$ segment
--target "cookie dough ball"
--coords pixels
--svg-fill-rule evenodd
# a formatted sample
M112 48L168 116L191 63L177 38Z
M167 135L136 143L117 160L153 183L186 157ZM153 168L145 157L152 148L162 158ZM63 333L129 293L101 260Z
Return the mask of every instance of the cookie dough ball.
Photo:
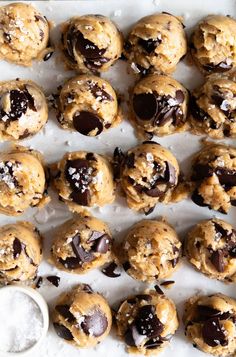
M39 232L30 222L19 222L15 224L10 224L0 227L0 284L9 284L17 281L21 281L33 280L37 274L37 270L42 258L42 254L41 237Z
M137 83L134 88L131 97L131 122L133 122L137 129L138 133L145 137L151 136L154 134L160 136L172 134L186 129L186 122L188 99L188 92L181 84L174 79L170 77L162 75L155 75L155 74L144 78Z
M111 246L112 240L110 231L106 223L93 217L89 216L81 217L83 216L78 216L68 221L67 221L61 226L56 234L56 238L52 246L52 258L53 262L58 268L69 272L81 274L103 265L111 259Z
M45 198L46 194L46 181L44 168L42 164L42 156L37 152L23 147L17 146L10 151L0 153L0 212L7 215L16 216L22 214L28 208L43 205L49 200Z
M162 351L169 343L172 336L176 331L179 324L175 305L172 300L169 299L164 295L157 294L154 290L146 290L143 294L132 296L126 300L120 305L116 318L118 334L125 342L129 353L138 353L144 355L155 355Z
M71 291L60 296L56 304L53 316L53 324L57 335L78 348L87 348L95 346L106 338L110 331L112 323L112 316L110 308L106 300L99 294L94 292L88 284L80 284Z
M54 184L59 193L60 199L64 201L72 211L81 211L81 206L86 206L90 207L95 206L102 206L113 202L115 198L114 192L115 188L112 169L108 159L103 156L89 152L79 151L65 154L61 161L59 161L57 165L58 173L54 181Z
M0 58L20 65L29 66L31 65L32 60L42 58L47 54L50 49L46 49L49 41L49 25L47 19L37 10L31 5L23 3L11 3L0 7L0 21L1 25L0 34Z
M81 75L69 80L63 87L60 93L59 102L58 120L62 127L65 129L75 130L84 135L91 136L96 136L110 128L116 126L121 120L119 115L117 98L114 90L108 82L98 77L91 75Z
M236 148L224 145L208 143L199 153L197 153L193 161L192 174L192 178L196 188L192 196L193 202L202 207L206 206L222 213L227 213L231 207L236 205Z
M192 94L190 108L191 116L190 116L193 134L206 134L215 139L221 139L227 137L236 137L236 84L234 81L213 75L208 77L207 81L200 87L194 90Z
M120 165L120 175L121 185L126 195L128 207L137 211L142 211L147 214L151 213L155 206L159 202L163 202L168 203L171 199L171 193L178 183L179 169L178 162L171 152L153 141L148 141L128 151L123 157L123 159ZM114 156L115 157L117 150Z
M230 224L220 219L212 219L208 220L205 220L194 226L189 233L185 243L185 253L191 264L203 273L212 278L229 282L236 281L236 232Z
M62 25L62 48L67 66L80 72L81 73L97 73L107 71L116 61L121 55L123 48L123 37L121 33L114 23L107 17L100 15L85 15L80 17L74 17Z
M185 307L184 320L186 335L197 348L206 353L216 356L233 356L236 351L236 330L235 326L236 314L236 301L229 297L219 293L208 296L194 296L187 301Z
M208 74L215 72L228 72L236 66L236 21L229 16L215 15L210 15L200 21L193 33L191 39L191 53L196 64L203 73Z
M125 47L124 54L125 56L131 64L131 68L137 73L141 73L146 74L146 73L155 72L167 74L173 73L180 59L187 53L187 41L181 20L173 15L166 13L159 13L142 18L135 24L128 37Z
M160 279L164 279L172 275L175 270L179 267L179 259L181 255L181 243L174 229L168 224L162 221L148 220L142 220L133 226L128 233L124 241L123 245L122 260L128 274L132 277L139 280L151 282Z
M46 124L48 117L48 109L46 99L41 89L32 81L18 80L14 80L10 81L0 82L0 141L9 140L15 140L22 139L35 134Z

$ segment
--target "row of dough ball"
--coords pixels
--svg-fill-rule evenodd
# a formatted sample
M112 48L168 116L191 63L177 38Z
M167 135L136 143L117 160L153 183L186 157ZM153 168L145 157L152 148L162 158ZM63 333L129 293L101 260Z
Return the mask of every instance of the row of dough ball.
M233 80L215 75L211 75L202 86L194 90L190 98L188 92L179 82L168 76L154 74L146 77L137 82L131 92L129 102L129 121L135 126L138 137L142 139L151 139L153 135L162 136L188 130L197 135L204 134L216 139L236 136L236 84ZM116 93L110 84L105 80L93 75L81 75L68 80L54 98L54 105L58 121L63 129L73 130L87 136L96 136L107 130L116 126L120 123L123 117ZM41 88L31 80L17 80L0 82L0 141L24 139L39 132L48 120L48 110L47 101Z
M123 35L114 23L107 17L100 15L92 15L76 16L61 25L61 49L64 55L64 60L68 67L77 70L81 73L102 72L108 70L121 56L124 47L124 55L136 72L145 74L152 72L156 72L168 74L173 72L181 58L187 53L187 39L181 18L165 12L143 17L132 27L124 46ZM0 21L2 25L0 35L0 57L6 60L23 65L30 65L33 59L48 59L52 50L49 41L50 24L47 19L31 5L22 3L13 3L0 7ZM194 60L202 72L208 74L214 72L230 72L236 67L236 23L233 18L219 15L210 15L198 23L191 37L190 44L190 49Z
M209 277L226 282L236 282L236 231L229 223L216 218L202 221L192 228L185 239L183 248L178 236L174 229L165 221L149 220L142 220L131 227L121 244L114 244L110 230L106 223L86 213L82 215L76 215L58 228L51 249L51 257L49 261L59 269L76 274L83 274L95 268L101 267L110 262L116 262L118 266L123 266L125 272L135 279L145 282L152 282L168 278L179 268L182 255L182 251L194 267ZM0 228L0 283L11 283L17 281L34 280L42 257L42 243L39 231L28 222L20 222L15 224L9 224Z
M163 294L158 288L129 298L122 302L114 316L116 320L118 334L125 342L130 353L138 352L146 355L158 353L167 345L178 327L178 318L174 303ZM53 324L58 336L80 348L91 347L99 343L109 334L112 323L112 314L108 303L101 295L96 293L86 284L81 284L69 292L61 295L55 305L52 315ZM232 299L221 294L216 294L209 296L196 296L188 300L185 306L184 321L187 335L198 348L205 352L218 356L229 356L236 352L236 333L235 329L236 309L236 302ZM181 244L172 228L165 222L147 220L136 224L129 232L124 243L124 247L129 255L129 261L132 266L128 271L130 275L138 279L146 274L155 274L155 280L160 277L157 274L158 270L165 273L174 268L172 263L174 255L177 264ZM108 258L108 247L111 242L110 230L105 223L92 217L82 217L66 223L59 229L54 246L58 258L69 262L68 255L75 255L69 260L80 260L80 267L62 266L68 271L81 273L97 265L103 264ZM41 239L39 231L31 224L27 222L19 222L1 227L0 232L0 276L2 282L22 281L34 278L42 256ZM236 243L236 233L229 224L223 221L215 219L201 222L190 232L187 241L189 253L193 249L195 263L201 261L203 269L208 269L208 274L218 274L218 278L223 279L227 274L232 274L235 256L227 257L226 252L232 252ZM224 251L226 273L214 271L216 258L213 258L213 249L216 253L220 250ZM152 252L146 249L148 245L153 248ZM153 269L155 263L158 267L154 273ZM197 248L198 254L194 253Z
M228 213L229 209L236 204L236 151L234 147L219 144L207 143L202 150L196 154L192 161L192 176L188 179L184 179L180 174L179 165L175 157L170 151L153 141L147 141L123 153L119 147L115 149L113 159L91 152L79 151L66 153L58 163L51 165L50 174L52 186L57 190L60 200L66 203L70 210L74 212L80 212L86 207L103 206L114 201L117 184L121 187L130 208L148 215L152 212L156 204L160 202L167 204L177 202L191 195L192 201L201 207L205 206L224 213ZM49 181L49 173L43 162L42 155L36 151L20 146L15 146L9 151L0 153L0 213L13 216L23 214L28 207L41 207L50 201L47 191Z

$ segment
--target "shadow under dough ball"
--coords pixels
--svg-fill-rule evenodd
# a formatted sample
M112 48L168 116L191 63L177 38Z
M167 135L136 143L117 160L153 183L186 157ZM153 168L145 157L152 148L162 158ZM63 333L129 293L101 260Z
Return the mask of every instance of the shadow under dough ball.
M35 83L29 80L14 80L1 82L0 83L0 141L11 140L17 140L26 138L35 134L46 124L48 117L48 111L47 102L43 92Z
M12 3L0 7L0 21L1 25L0 38L0 58L20 65L29 66L32 64L32 60L37 59L42 59L48 53L47 48L49 40L49 25L47 19L37 10L31 5L23 3Z
M94 153L81 151L73 152L65 154L61 161L57 162L57 168L58 172L54 180L54 185L59 194L59 198L67 204L70 210L79 212L81 210L81 206L93 207L94 205L101 206L114 202L115 197L115 187L113 179L113 173L111 165L106 157Z
M107 17L100 15L84 15L84 16L72 18L62 25L62 35L61 39L65 62L68 67L76 70L81 73L94 73L107 71L120 57L123 49L123 36L115 24Z
M91 75L81 75L71 79L65 83L60 92L57 118L59 122L64 129L77 130L81 135L92 136L96 136L105 131L119 124L121 120L116 94L113 88L107 81L96 76Z
M188 95L187 91L181 84L171 77L153 74L141 79L135 86L130 97L130 118L137 130L138 135L144 138L148 138L153 135L161 136L168 135L178 132L183 131L187 129L186 116L187 118Z
M106 338L110 331L112 323L112 316L110 308L106 300L99 294L93 291L89 285L85 284L80 284L67 293L62 294L57 301L52 315L53 325L58 336L78 348L88 348L96 346Z
M181 243L175 231L168 223L154 220L142 220L133 226L129 231L123 242L121 261L127 273L132 277L138 280L146 282L151 282L170 277L179 267L179 260L181 256Z
M232 80L223 77L218 75L210 75L203 85L193 91L191 95L190 106L190 121L192 128L192 133L200 135L205 134L214 139L221 139L227 137L236 137L236 83Z
M171 337L174 335L179 325L176 308L172 300L168 299L164 294L162 296L153 290L146 290L141 294L132 296L122 302L116 315L117 330L118 336L124 340L129 353L136 353L144 355L155 355L162 351L170 342Z
M91 216L75 216L74 218L66 222L61 226L59 228L55 235L55 239L53 243L51 251L52 255L52 262L60 269L73 273L82 274L103 265L111 260L111 248L112 240L111 233L106 223Z
M170 74L175 71L176 66L181 59L187 53L187 40L181 19L170 14L166 13L158 13L140 19L133 27L128 36L124 49L124 55L127 59L135 73L145 74L154 72L166 74Z
M222 220L214 218L215 219L206 220L202 221L193 227L188 234L184 245L185 249L185 254L192 265L199 271L211 278L227 282L232 282L236 281L236 230L228 223Z
M185 334L197 349L215 356L223 357L235 355L236 349L236 332L235 328L236 312L236 301L228 296L219 293L208 296L195 296L189 299L185 304L185 310L183 320L185 327Z
M50 199L45 196L47 195L46 188L46 180L44 168L42 162L42 157L39 152L20 146L15 146L11 151L0 153L0 212L7 215L16 216L21 214L30 207L43 206Z
M236 205L236 148L224 145L211 143L207 143L203 149L195 155L192 165L192 180L195 185L195 189L192 195L193 202L202 207L208 207L217 211L227 214L231 207Z
M166 203L171 201L171 194L178 183L179 173L179 166L177 161L173 154L168 150L153 141L147 141L142 144L130 150L125 154L121 153L119 148L115 149L114 156L115 166L117 166L115 171L119 171L120 180L123 191L124 190L129 208L149 214L158 202L164 202Z
M33 280L36 276L38 267L42 258L42 250L41 237L39 231L30 222L19 222L15 224L8 224L0 227L0 283L4 284L8 284L19 281L23 282L29 280Z
M216 72L221 73L228 72L234 69L236 65L236 21L232 18L228 16L216 15L209 15L198 23L191 37L191 41L190 45L191 53L195 62L199 68L204 74L208 74Z

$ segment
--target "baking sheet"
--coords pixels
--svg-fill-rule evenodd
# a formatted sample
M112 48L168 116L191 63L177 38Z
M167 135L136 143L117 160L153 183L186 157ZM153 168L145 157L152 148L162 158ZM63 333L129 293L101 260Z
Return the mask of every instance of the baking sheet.
M50 20L55 21L55 27L52 31L52 40L57 42L59 38L59 24L72 16L93 13L98 13L111 17L126 34L132 24L142 17L155 12L164 11L183 16L187 32L191 31L191 27L201 18L211 13L236 16L236 0L200 0L196 1L182 0L80 0L76 1L30 1ZM61 272L47 263L46 260L49 254L50 246L56 227L72 216L65 205L57 200L55 193L51 192L52 200L50 204L40 211L33 209L28 210L26 214L17 218L0 215L0 225L23 219L29 220L38 226L45 238L44 251L44 261L40 267L39 274L43 276L55 274L61 277L61 282L58 288L47 283L39 290L46 299L51 307L59 294L79 282L85 282L91 285L93 289L103 294L113 306L128 295L142 291L147 285L134 280L124 273L118 279L112 279L104 276L98 269L82 276ZM99 153L112 155L114 148L119 145L125 150L137 144L132 127L125 119L119 127L110 130L96 138L85 137L77 133L65 131L60 128L52 111L49 120L45 128L33 138L22 141L23 145L39 150L44 154L47 163L51 163L61 158L66 151L87 150ZM200 292L204 294L220 292L236 297L235 286L225 284L212 280L197 272L184 260L181 267L173 276L175 283L171 289L165 291L167 295L175 301L181 321L183 303L188 297ZM32 68L24 68L0 61L0 80L8 80L16 78L32 79L42 86L47 94L54 92L65 79L75 75L72 71L65 71L61 62L59 54L54 54L48 62L34 63ZM47 337L37 352L27 356L47 357L74 356L107 357L112 355L119 357L127 356L123 343L117 339L114 330L106 340L94 349L86 350L79 350L69 345L57 336L51 326ZM195 205L189 200L177 204L165 206L160 204L148 218L155 218L165 216L183 238L189 227L201 220L215 216L226 220L233 224L236 217L236 208L232 209L230 213L226 216ZM114 204L91 210L95 216L106 221L110 226L116 240L122 239L129 226L145 217L128 209L123 198L117 198ZM154 139L174 152L179 161L184 172L189 172L191 155L200 148L200 138L186 133L182 133L162 138ZM190 342L185 338L182 324L162 356L169 357L174 353L176 357L203 356L203 353L193 348ZM127 96L129 87L133 82L133 77L127 74L127 65L120 60L110 71L102 76L110 81L117 90ZM182 62L173 76L190 90L203 81L197 69ZM7 148L8 144L0 144L0 150ZM223 142L233 144L233 140L228 139ZM0 6L7 3L0 1Z

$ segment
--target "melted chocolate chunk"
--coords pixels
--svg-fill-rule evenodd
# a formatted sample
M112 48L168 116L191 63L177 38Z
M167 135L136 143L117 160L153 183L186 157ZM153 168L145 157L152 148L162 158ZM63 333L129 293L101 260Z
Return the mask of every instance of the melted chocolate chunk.
M148 54L150 54L155 50L157 46L161 44L162 40L160 39L150 39L146 40L141 38L139 38L138 43Z
M75 47L76 45L76 50L80 52L86 59L97 59L103 56L103 55L106 51L106 49L99 49L95 44L84 37L82 33L78 31L77 33L76 31L76 42Z
M100 134L103 130L103 125L99 116L91 112L85 111L81 111L74 114L73 119L73 125L76 130L83 135L88 135L94 130L96 130L96 136Z
M98 337L105 333L106 330L108 326L108 321L105 315L101 310L97 309L92 314L88 316L84 316L84 320L81 324L81 326L83 330L87 335L91 335L95 337Z
M224 272L225 265L224 258L224 251L220 249L217 250L212 252L210 259L211 262L214 266L218 272Z
M228 71L232 68L232 64L227 64L227 60L223 61L222 61L217 64L211 63L204 65L203 67L206 71L210 73L215 72L224 72Z
M66 321L71 322L71 323L75 321L75 319L74 315L70 312L70 306L65 304L66 305L59 305L55 306L55 310L62 316L64 317Z
M55 330L58 336L66 340L73 340L73 336L70 331L70 330L65 327L64 325L57 323L53 323Z
M82 247L80 239L80 235L78 234L72 238L72 240L71 245L74 253L76 256L81 262L82 263L86 262L90 262L90 261L94 260L94 255L89 251L87 251Z
M77 269L79 267L81 267L81 260L79 258L75 257L69 257L64 260L60 258L59 261L66 269L72 269L70 270Z
M47 279L50 283L56 287L58 287L60 282L60 277L56 276L48 276Z
M122 274L115 271L118 267L118 265L114 262L112 262L104 268L102 269L102 273L107 276L111 278L116 278L120 276Z
M22 244L18 238L15 238L13 244L13 255L14 259L18 258L22 251L23 246L22 245Z
M217 317L215 317L210 319L205 322L202 328L202 333L203 339L205 343L212 347L215 347L219 345L226 346L227 344L227 340Z
M150 93L141 93L143 94L134 95L133 98L133 108L135 113L139 119L144 120L149 120L153 119L156 115L158 107L157 104L156 96L154 94Z
M144 335L151 338L159 336L163 330L163 325L159 319L157 317L155 313L155 306L151 305L145 305L138 310L138 314L136 319L135 320L135 324L139 333L139 334Z

